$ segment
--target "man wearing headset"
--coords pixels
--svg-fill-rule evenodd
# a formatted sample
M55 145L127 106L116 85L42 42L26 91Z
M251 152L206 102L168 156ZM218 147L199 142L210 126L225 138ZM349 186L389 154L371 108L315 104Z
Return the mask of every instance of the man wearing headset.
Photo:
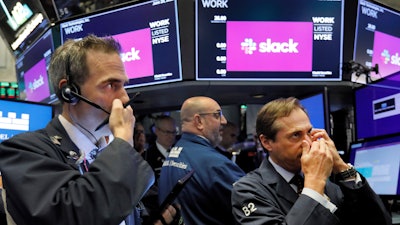
M55 51L49 67L49 75L53 86L62 105L61 115L56 115L46 128L33 132L20 134L0 144L0 168L2 172L4 187L3 198L10 217L7 223L52 225L77 224L108 224L136 224L140 222L135 206L154 181L154 175L151 168L133 148L133 134L135 119L132 108L127 104L129 98L123 86L128 80L119 52L121 47L113 38L101 38L91 35L78 41L69 40ZM171 221L171 214L176 210L170 206L165 212L165 219ZM97 130L96 127L109 117L109 124Z

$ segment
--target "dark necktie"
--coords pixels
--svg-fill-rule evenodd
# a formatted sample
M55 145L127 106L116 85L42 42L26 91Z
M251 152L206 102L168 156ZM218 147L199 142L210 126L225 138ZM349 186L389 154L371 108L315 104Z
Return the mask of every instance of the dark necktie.
M293 184L297 186L297 194L300 195L300 193L301 193L304 186L304 178L299 174L295 174L295 176L291 179L289 183Z

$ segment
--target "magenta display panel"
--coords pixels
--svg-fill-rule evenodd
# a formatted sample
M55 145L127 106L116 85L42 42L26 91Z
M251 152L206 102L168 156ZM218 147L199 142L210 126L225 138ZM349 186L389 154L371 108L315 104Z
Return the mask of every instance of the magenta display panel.
M36 102L40 102L49 96L50 96L50 91L49 84L46 67L46 63L45 59L42 59L35 65L32 68L25 72L24 76L24 80L26 89L26 100Z
M376 31L375 30L374 37L373 53L372 60L372 65L379 64L379 74L377 75L373 73L372 76L376 76L383 77L394 73L400 70L400 38L380 32Z
M371 81L375 81L392 74L400 70L400 31L399 27L400 21L400 13L378 4L364 0L358 0L358 9L356 23L353 60L368 68L372 68L377 65L379 69L379 75L372 71L370 74ZM359 83L366 83L365 78L352 79L352 80Z
M313 24L309 22L240 22L232 21L226 23L227 29L227 45L226 56L227 54L226 67L228 72L233 71L299 71L312 72L313 28Z
M344 1L340 0L330 1L321 1L317 0L303 1L292 0L274 1L257 0L247 1L229 1L195 0L196 35L195 45L196 57L196 80L227 80L250 81L254 80L295 81L338 81L342 79L342 72L343 19Z
M121 45L122 50L121 57L123 62L125 66L125 69L129 79L134 79L148 76L152 76L154 74L153 63L152 47L151 38L151 29L147 28L143 29L113 36Z
M47 71L54 48L53 31L49 28L42 36L20 55L16 59L16 68L18 87L22 99L34 102L51 103L57 101L56 95L50 83Z
M123 60L129 80L126 88L145 86L171 82L182 81L182 75L180 49L177 2L176 0L160 1L153 0L139 3L135 3L118 8L78 18L60 23L61 39L62 43L69 39L79 39L93 33L98 36L112 36L120 41L122 48L121 59Z

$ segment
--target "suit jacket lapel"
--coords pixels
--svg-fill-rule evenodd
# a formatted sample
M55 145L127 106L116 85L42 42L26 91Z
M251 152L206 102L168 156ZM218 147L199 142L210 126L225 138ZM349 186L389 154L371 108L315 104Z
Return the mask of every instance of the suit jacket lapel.
M276 191L278 197L282 198L283 199L292 203L294 203L298 197L298 196L293 189L280 174L276 171L272 165L268 160L269 159L265 159L262 163L260 167L260 172L263 179L264 185L264 186L268 186Z
M59 120L58 117L54 117L46 127L45 129L44 129L50 139L54 145L56 145L60 151L62 155L62 157L65 161L66 162L71 165L75 165L76 160L80 157L80 153L78 148L72 141L69 137L66 131Z

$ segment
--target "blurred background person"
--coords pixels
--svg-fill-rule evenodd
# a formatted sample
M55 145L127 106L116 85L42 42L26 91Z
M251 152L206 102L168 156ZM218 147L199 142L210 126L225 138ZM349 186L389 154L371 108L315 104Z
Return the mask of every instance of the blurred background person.
M156 137L155 142L151 144L145 153L145 159L150 165L153 169L156 177L156 184L160 175L161 167L171 148L176 141L176 137L177 133L175 121L171 116L165 115L160 115L155 118L154 125L154 133Z
M221 142L217 145L216 149L222 154L226 156L226 157L234 162L235 162L236 156L236 152L232 154L232 146L237 143L238 139L238 136L240 131L238 126L232 122L228 121L227 122L224 126L223 124L221 136L222 137Z
M147 142L146 135L144 127L141 122L136 122L134 130L134 148L144 157L145 152L147 147Z

